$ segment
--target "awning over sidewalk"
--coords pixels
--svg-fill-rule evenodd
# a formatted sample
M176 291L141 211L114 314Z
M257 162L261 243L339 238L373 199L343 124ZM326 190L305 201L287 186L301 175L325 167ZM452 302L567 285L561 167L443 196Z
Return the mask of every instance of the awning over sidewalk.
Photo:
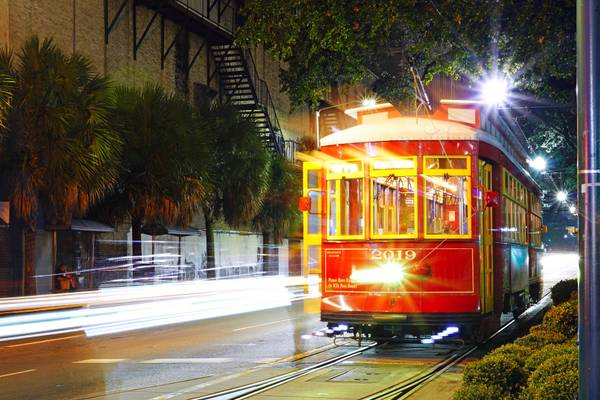
M115 231L113 227L96 221L84 219L72 219L70 226L54 226L46 225L44 229L48 231L57 230L67 230L83 232L104 233L111 233Z
M192 227L184 227L168 225L157 225L155 226L146 226L142 227L142 231L144 234L156 236L164 235L183 236L192 236L194 235L201 236L201 231Z

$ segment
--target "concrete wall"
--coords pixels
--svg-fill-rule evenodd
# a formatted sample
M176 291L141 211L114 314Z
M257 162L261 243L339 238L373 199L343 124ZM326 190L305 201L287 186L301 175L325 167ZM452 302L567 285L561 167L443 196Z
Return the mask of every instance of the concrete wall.
M52 275L54 268L52 261L52 241L53 233L39 230L36 233L35 251L36 269L36 289L38 294L49 293L53 288L53 282Z

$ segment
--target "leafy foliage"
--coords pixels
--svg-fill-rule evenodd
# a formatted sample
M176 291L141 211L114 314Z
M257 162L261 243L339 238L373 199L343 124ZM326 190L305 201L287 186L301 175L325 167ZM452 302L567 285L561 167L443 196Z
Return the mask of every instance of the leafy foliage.
M554 95L563 86L573 87L575 43L575 0L549 1L525 1L509 0L501 1L444 0L433 2L419 2L403 0L380 0L365 2L350 0L309 1L251 0L246 3L247 20L238 39L243 44L260 44L290 67L282 73L285 88L297 103L307 102L315 104L331 85L352 84L371 76L372 88L389 100L412 94L415 78L427 81L437 74L479 74L496 66L517 78L517 83L526 83L528 88Z
M578 391L578 372L577 368L578 352L577 339L575 335L577 326L577 304L574 299L551 308L546 314L542 324L531 327L529 335L519 338L513 343L502 346L495 350L478 362L470 364L465 368L462 387L453 395L455 400L503 398L525 400L544 400L549 399L576 400Z
M500 400L509 398L511 397L503 395L503 391L499 386L493 385L482 384L478 383L479 384L474 384L462 386L454 395L454 400Z
M14 85L14 81L13 77L5 73L6 74L0 74L0 128L4 128L7 115L11 106L11 102L13 94ZM0 135L2 132L0 129Z
M551 296L554 306L565 302L571 299L572 295L578 291L578 284L577 279L569 279L567 280L562 280L555 284L551 289Z
M525 362L525 367L527 371L532 372L539 367L542 363L548 359L558 356L569 354L573 354L577 355L578 350L576 344L570 343L564 343L560 344L550 344L545 346L539 351L534 352L528 357Z
M577 333L578 313L578 308L577 301L572 300L553 307L545 314L542 325L546 328L551 331L557 332L567 337L573 336Z
M13 107L9 109L1 169L6 172L11 182L10 200L17 217L32 228L41 202L47 224L68 225L73 215L82 215L91 204L99 200L116 183L118 160L121 141L109 124L110 104L107 80L94 75L88 60L76 53L67 57L49 40L40 41L36 36L25 42L16 57L8 50L0 51L0 76L7 76L14 82Z
M533 351L530 348L523 346L517 344L509 343L498 348L492 351L489 355L502 355L511 358L516 361L523 367L525 363L525 359L531 355Z
M210 185L208 166L209 160L206 135L193 108L183 99L167 93L158 86L147 85L142 88L117 87L114 92L113 115L112 125L123 136L124 148L119 179L117 188L104 205L103 209L109 212L112 218L119 220L129 217L137 224L159 225L164 224L188 224L195 213L199 211L201 202L206 198Z
M530 334L519 338L513 342L517 345L525 347L536 350L541 348L548 344L562 343L566 341L567 337L561 333L553 330L546 329L545 330L543 326L542 329L533 330Z
M297 167L278 155L272 155L270 163L270 177L268 190L259 213L253 219L252 224L258 231L272 235L273 239L276 243L280 242L283 238L292 224L301 217L296 205L300 196L301 180L301 170Z
M297 106L306 103L316 106L332 86L350 85L361 82L381 97L397 104L410 104L417 95L417 88L439 74L455 77L463 77L472 82L487 74L498 72L511 76L516 92L513 101L517 111L515 117L529 137L533 152L553 158L551 167L557 174L543 184L554 191L556 185L572 191L576 187L575 138L576 126L575 87L576 33L575 0L444 0L432 1L396 0L375 0L367 2L352 0L250 0L245 3L246 22L236 40L243 45L261 45L276 58L285 62L286 67L281 73L283 87Z
M480 361L469 364L464 370L463 379L464 384L469 385L478 384L490 386L499 386L504 394L516 394L520 388L526 381L526 374L522 366L509 355L505 354L494 354L486 357Z
M207 195L202 206L206 219L214 221L222 217L227 224L234 227L238 227L251 221L261 208L268 185L269 179L269 154L265 148L255 125L252 121L243 117L235 107L229 104L212 103L199 105L199 114L202 122L206 127L209 140L209 147L212 152L210 160L210 175L212 183L212 189Z
M569 353L565 355L558 355L547 359L532 373L529 379L527 391L531 400L544 400L548 399L565 400L576 400L578 397L578 362L577 353Z
M207 236L207 273L209 278L215 277L214 235L213 228L216 221L222 218L229 226L237 227L250 223L261 209L269 182L269 155L264 146L256 126L253 121L243 117L232 104L205 103L199 105L199 114L202 122L206 127L209 140L208 146L211 150L209 175L211 180L211 189L202 202L202 206Z

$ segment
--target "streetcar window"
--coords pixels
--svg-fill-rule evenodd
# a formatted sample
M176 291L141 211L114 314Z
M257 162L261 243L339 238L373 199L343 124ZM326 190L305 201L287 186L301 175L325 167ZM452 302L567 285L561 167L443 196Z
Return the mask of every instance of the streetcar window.
M465 176L446 176L425 176L426 184L426 234L431 235L469 235L469 177Z
M373 232L374 236L393 235L408 235L416 233L415 220L415 177L403 176L397 176L391 174L386 177L377 177L372 180L372 214Z
M363 201L363 178L341 178L343 179L328 180L328 192L329 196L328 205L328 235L333 237L338 236L364 236Z
M310 189L319 188L320 178L320 170L308 170L307 173L307 187Z
M503 241L523 244L527 244L528 240L527 235L527 191L524 185L506 169L503 169L503 207L502 212L504 224L501 228L502 236Z
M459 169L463 170L468 168L467 162L467 158L463 157L425 157L425 167L427 170L446 169Z

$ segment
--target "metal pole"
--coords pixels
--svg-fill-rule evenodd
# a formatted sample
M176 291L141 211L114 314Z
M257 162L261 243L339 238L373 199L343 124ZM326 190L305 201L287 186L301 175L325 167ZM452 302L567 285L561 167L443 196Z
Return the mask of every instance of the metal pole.
M316 147L318 149L320 149L320 131L319 122L320 112L318 109L315 113L316 125L316 142L317 140Z
M598 37L600 30L600 3L594 0L577 0L577 75L578 111L578 150L579 208L579 250L580 254L579 281L579 400L594 400L600 398L600 332L600 268L597 250L600 245L600 227L596 221L600 198L600 136L598 112L598 97L600 90L598 85L600 74L600 51Z

